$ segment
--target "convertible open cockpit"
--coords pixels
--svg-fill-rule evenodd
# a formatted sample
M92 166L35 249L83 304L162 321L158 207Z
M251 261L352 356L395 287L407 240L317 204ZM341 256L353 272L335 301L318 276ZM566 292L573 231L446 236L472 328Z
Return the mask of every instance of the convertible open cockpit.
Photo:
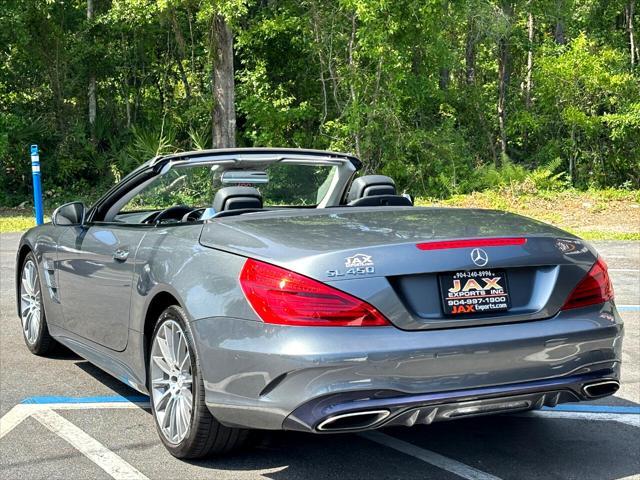
M115 202L96 208L93 221L149 225L202 222L221 217L251 214L280 209L302 208L306 209L335 207L412 206L412 199L407 195L398 195L394 180L384 175L365 175L353 180L360 161L346 155L312 151L254 150L250 152L236 151L232 154L223 152L194 152L155 159L134 172L128 190L121 193Z

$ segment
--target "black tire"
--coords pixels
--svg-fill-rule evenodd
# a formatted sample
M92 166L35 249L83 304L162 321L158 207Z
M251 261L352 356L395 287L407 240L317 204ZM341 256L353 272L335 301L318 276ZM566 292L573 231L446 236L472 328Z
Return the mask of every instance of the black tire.
M225 455L244 446L248 442L250 430L227 427L219 423L210 412L205 403L205 392L199 363L194 346L193 336L190 329L185 312L180 307L170 306L160 315L149 343L147 377L154 421L158 435L166 448L174 457L182 459L195 459L215 455ZM189 429L185 437L178 443L172 443L166 437L160 426L154 405L151 378L152 346L163 324L171 321L175 322L180 325L185 336L187 345L191 360L192 391L193 403Z
M36 296L39 302L39 325L35 332L34 337L30 340L27 332L25 328L25 319L26 315L22 307L21 297L18 300L20 303L20 310L21 328L24 340L26 345L33 354L41 356L45 356L53 352L58 344L51 336L48 328L43 300L43 294L38 269L38 264L33 253L29 252L22 263L19 284L19 291L20 297L25 293L23 282L23 276L29 265L34 265L35 283L38 289Z

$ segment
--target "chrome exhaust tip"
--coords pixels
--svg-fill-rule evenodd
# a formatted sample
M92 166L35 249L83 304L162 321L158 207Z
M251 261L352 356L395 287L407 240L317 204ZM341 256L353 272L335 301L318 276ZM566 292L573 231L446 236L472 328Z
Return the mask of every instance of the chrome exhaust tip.
M370 428L380 423L390 415L390 410L372 410L368 411L356 412L342 414L333 416L326 419L317 426L317 431L330 432L334 432L356 430Z
M614 394L620 387L620 383L616 380L606 380L588 384L583 386L583 391L585 395L589 398L598 398L608 396Z

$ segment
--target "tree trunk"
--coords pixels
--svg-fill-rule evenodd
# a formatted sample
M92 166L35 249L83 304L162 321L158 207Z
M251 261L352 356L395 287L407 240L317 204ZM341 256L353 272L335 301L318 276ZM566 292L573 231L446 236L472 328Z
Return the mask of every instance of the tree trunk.
M564 24L563 20L559 19L558 19L556 23L555 29L554 32L554 38L555 42L559 45L565 45L566 41L564 33Z
M574 183L575 168L576 152L576 146L575 131L575 127L572 127L570 136L571 140L572 148L569 158L569 175L572 186Z
M465 77L467 85L471 85L475 83L476 57L476 38L474 25L470 23L467 33L465 44Z
M214 148L226 148L235 147L235 134L236 126L233 55L233 38L231 29L223 16L218 14L213 18L212 33L213 49L214 53L212 83L214 101L212 117L212 135Z
M629 34L630 52L630 59L631 69L634 69L636 62L638 58L638 51L635 43L634 26L633 20L635 11L635 0L629 0L629 2L625 9L627 18L627 29Z
M510 80L510 66L509 45L510 35L507 31L500 39L498 45L499 94L497 111L498 115L500 135L500 156L496 156L496 167L502 166L502 159L507 156L507 148L508 142L506 130L506 112L508 88ZM503 13L510 23L513 12L513 8L510 1L503 1L502 8Z
M177 46L177 51L174 52L176 62L181 80L185 89L185 95L188 101L191 97L191 88L182 62L186 55L186 43L176 15L175 10L172 10L170 14L172 26Z
M439 88L442 90L447 90L449 86L450 78L450 69L448 65L445 65L440 67L439 74ZM442 6L444 14L448 19L449 13L449 0L442 0ZM448 63L448 58L446 58L444 62Z
M89 78L88 89L88 118L90 126L92 139L95 140L95 125L97 112L96 97L96 80L95 75L92 70L92 66L88 66L91 71ZM87 21L92 22L94 15L94 0L87 0Z
M533 52L534 30L534 18L532 12L529 10L528 17L528 43L527 64L525 88L525 105L527 109L530 109L531 105L532 77L533 61ZM529 8L531 8L531 2L529 2Z
M176 66L177 64L179 74L185 90L185 96L188 101L191 97L191 90L186 73L183 66L182 62L182 58L176 54Z
M125 96L125 101L126 121L126 126L128 130L131 126L131 104L129 96L128 87Z
M351 107L352 109L356 107L358 103L358 99L355 91L354 80L356 77L356 70L357 68L354 61L354 51L357 29L357 18L355 12L352 16L352 27L351 34L348 46L348 63L351 73L349 81L349 86L351 102ZM362 160L360 132L360 124L359 111L356 117L356 124L354 130L354 140L356 155Z
M96 82L95 75L91 74L89 81L88 90L88 117L90 125L92 129L94 128L96 119L97 112L96 99Z
M556 0L556 23L554 33L554 39L557 45L565 45L566 43L564 21L564 0Z
M502 157L506 156L507 148L506 119L506 103L508 76L509 76L508 67L508 52L507 39L504 38L499 41L499 56L498 60L499 74L499 94L497 110L498 114L500 137L500 152ZM500 157L496 157L496 167L500 167L502 163Z
M441 67L443 68L440 68L439 79L439 88L442 90L447 90L449 85L450 77L450 73L449 68L445 67Z

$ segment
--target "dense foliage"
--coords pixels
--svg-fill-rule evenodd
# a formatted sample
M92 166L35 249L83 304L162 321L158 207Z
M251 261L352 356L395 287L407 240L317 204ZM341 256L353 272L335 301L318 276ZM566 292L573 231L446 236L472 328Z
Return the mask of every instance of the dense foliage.
M30 143L40 144L45 188L50 203L77 193L86 196L157 153L211 147L215 60L212 27L217 16L225 19L233 33L237 127L236 142L239 146L287 146L325 148L358 153L368 170L389 174L415 195L445 196L489 187L533 173L552 185L640 187L640 74L635 0L186 0L5 0L0 11L0 205L15 205L27 199L30 190L28 151Z

